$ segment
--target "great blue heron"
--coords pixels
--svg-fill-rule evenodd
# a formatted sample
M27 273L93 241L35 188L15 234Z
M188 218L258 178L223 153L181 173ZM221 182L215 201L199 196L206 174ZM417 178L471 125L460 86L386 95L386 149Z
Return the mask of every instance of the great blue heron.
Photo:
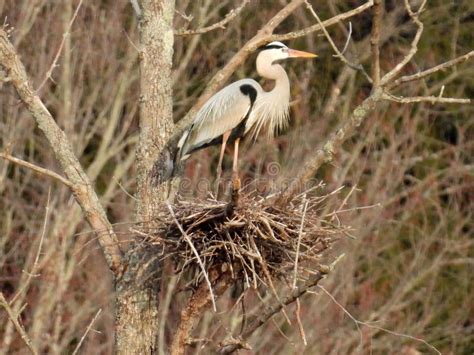
M194 151L213 145L222 144L217 169L217 181L220 177L225 148L227 143L234 143L233 175L237 177L239 140L247 134L254 138L264 129L270 135L287 125L289 114L290 86L288 77L284 69L278 62L286 59L299 57L308 58L315 58L316 54L291 49L282 43L275 41L263 47L256 60L257 73L261 76L275 81L275 87L270 91L264 91L260 85L253 79L243 79L226 86L209 99L198 112L189 128L185 131L178 143L179 152L177 157L181 160L186 160Z

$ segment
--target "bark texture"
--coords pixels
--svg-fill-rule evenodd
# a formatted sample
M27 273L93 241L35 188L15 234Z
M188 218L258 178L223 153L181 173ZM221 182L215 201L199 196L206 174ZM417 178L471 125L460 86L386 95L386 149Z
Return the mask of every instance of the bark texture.
M140 4L140 78L141 86L140 109L140 133L137 154L137 221L149 224L158 223L154 218L156 209L168 196L168 187L166 183L156 183L165 179L156 178L156 174L165 176L170 169L170 156L165 147L173 129L172 110L172 84L171 73L174 35L173 30L173 19L175 8L174 0L143 0ZM140 281L140 275L142 275L150 257L142 248L133 248L126 253L126 270L123 277L116 281L116 353L121 354L149 354L156 353L157 347L159 317L159 292L158 285ZM156 264L153 267L156 273L160 266Z
M174 36L173 21L175 7L174 0L165 0L159 1L145 0L141 2L140 37L141 41L140 64L141 99L140 110L140 135L137 156L137 173L138 193L137 218L142 221L151 221L157 206L167 198L168 190L167 184L157 184L153 174L165 174L170 170L171 158L165 148L167 142L174 128L172 116L172 83L171 74ZM159 163L154 169L155 162Z
M126 262L128 266L122 278L116 281L116 332L115 341L117 354L152 354L156 353L159 318L158 308L159 304L159 284L146 282L145 278L139 277L143 274L143 268L150 256L142 250L132 250L127 253L128 258Z

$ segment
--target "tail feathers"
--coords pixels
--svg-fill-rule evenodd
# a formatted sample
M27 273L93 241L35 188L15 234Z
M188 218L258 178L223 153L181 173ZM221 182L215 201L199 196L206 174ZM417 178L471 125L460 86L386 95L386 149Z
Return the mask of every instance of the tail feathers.
M190 131L189 129L185 131L184 132L177 145L178 149L177 158L176 160L181 161L185 160L189 158L190 154L187 154L187 139L189 135Z

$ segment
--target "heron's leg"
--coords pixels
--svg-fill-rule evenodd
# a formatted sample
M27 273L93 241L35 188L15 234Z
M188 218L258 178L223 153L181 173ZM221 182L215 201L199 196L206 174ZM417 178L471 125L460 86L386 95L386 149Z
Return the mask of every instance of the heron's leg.
M223 134L221 149L218 163L217 168L217 176L219 180L222 172L222 164L226 146L227 141L230 135L231 131L229 131Z
M235 198L235 205L237 205L238 201L238 192L240 189L241 185L240 180L238 174L238 160L239 146L240 138L237 138L234 143L234 157L233 164L232 185L232 197L233 201Z
M234 143L234 149L233 168L233 174L237 176L238 174L238 162L239 148L239 144L240 138L237 138Z
M215 187L215 191L216 197L217 199L219 185L222 172L222 164L226 146L227 141L230 135L231 131L228 131L223 134L221 149L218 163L216 171L217 175L216 178Z

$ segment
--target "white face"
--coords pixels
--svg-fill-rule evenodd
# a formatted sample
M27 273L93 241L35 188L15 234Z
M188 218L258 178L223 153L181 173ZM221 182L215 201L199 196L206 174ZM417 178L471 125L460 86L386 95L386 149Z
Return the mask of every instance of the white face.
M274 61L283 60L289 58L289 48L281 42L275 41L266 45L262 50L265 54L272 62Z

